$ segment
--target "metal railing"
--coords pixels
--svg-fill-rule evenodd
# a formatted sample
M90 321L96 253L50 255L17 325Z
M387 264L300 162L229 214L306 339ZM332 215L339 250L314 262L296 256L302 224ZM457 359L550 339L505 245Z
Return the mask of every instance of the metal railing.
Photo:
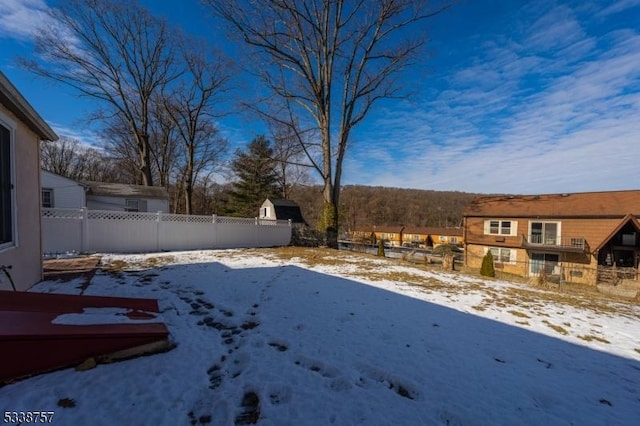
M543 248L556 248L569 249L577 251L584 251L588 249L588 246L585 238L580 236L563 236L549 235L531 234L529 235L522 235L522 240L523 246L527 247L537 246Z

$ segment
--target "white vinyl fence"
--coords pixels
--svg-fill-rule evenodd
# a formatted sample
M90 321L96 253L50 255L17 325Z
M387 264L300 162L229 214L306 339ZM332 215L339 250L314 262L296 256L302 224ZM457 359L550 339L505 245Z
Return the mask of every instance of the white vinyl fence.
M255 218L236 218L228 217L184 215L161 213L102 211L82 209L42 209L42 241L44 254L72 252L138 252L225 248L267 247L288 245L291 238L291 223L287 221L264 220Z

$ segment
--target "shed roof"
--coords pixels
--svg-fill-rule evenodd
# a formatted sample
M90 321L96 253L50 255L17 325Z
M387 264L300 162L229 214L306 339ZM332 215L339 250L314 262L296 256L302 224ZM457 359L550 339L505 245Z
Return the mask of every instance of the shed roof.
M124 197L150 198L157 199L170 199L167 191L164 187L148 186L113 183L109 183L90 181L85 181L81 183L88 188L88 194L91 195L101 196Z
M58 140L58 136L35 110L3 73L0 70L0 103L4 106L29 127L42 140L49 140L53 141Z
M559 194L535 195L488 196L475 198L466 208L463 214L467 217L547 217L552 218L570 217L574 218L603 217L623 217L629 214L640 215L640 190L594 192Z

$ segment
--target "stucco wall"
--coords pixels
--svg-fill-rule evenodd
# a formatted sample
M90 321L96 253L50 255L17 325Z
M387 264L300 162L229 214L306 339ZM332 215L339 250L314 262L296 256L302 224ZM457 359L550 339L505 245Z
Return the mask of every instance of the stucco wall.
M14 238L16 245L0 251L0 265L12 265L10 272L18 290L24 290L30 287L42 279L42 267L40 229L40 194L39 137L29 129L4 107L0 105L0 120L7 119L13 122L16 127L13 133L14 165L14 186L15 200L14 213L17 227ZM11 288L4 274L0 274L0 289L7 290Z

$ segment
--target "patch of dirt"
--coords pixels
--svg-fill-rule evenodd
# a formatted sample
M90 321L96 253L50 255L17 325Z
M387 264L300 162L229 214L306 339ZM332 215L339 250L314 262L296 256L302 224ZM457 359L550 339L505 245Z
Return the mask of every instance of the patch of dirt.
M84 257L65 259L48 259L43 261L43 275L45 280L54 280L66 282L81 277L85 279L85 283L82 288L86 288L93 277L98 267L101 258L97 256Z

